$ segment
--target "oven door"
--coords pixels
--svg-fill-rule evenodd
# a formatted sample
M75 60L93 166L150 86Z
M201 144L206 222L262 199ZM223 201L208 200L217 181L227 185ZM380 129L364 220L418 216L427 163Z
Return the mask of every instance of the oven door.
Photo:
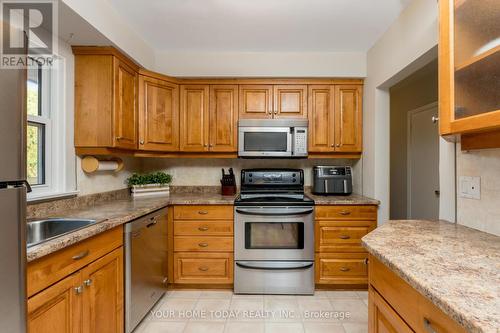
M314 260L314 207L235 207L235 240L234 244L235 248L235 260L254 260L258 261L267 260L287 261Z
M238 155L244 157L283 157L292 156L292 134L289 127L239 127L239 135L238 139L239 144Z

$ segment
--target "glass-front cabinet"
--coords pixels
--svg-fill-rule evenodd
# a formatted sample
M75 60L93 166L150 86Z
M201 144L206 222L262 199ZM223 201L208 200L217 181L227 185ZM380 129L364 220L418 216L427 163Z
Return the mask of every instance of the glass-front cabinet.
M500 130L500 0L440 0L440 39L439 46L440 106L440 130L442 135L449 135Z

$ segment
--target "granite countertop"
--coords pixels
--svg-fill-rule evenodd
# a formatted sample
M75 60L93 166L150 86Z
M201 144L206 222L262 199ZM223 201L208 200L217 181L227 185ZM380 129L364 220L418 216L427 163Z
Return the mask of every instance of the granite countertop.
M367 250L447 314L471 332L497 332L500 327L500 237L444 221L432 221L411 220L407 221L389 221L363 238L362 243Z
M27 261L29 262L62 249L66 247L93 236L170 205L197 204L203 205L207 204L226 205L232 205L236 196L225 196L215 193L172 193L174 194L160 196L137 198L134 199L130 197L102 202L91 206L85 206L79 209L61 209L43 217L61 217L84 218L94 219L100 222L95 224L56 238L38 245L33 246L27 249Z
M312 199L314 200L316 205L379 205L380 201L360 195L356 194L346 195L345 196L339 195L315 195L310 192L310 190L306 190L306 194Z

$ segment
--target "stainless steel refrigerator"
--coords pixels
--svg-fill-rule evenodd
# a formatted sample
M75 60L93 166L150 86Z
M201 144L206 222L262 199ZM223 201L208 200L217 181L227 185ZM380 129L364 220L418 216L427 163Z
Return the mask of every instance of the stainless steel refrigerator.
M26 332L26 274L25 270L26 262L26 193L29 186L26 182L26 151L25 147L26 135L26 71L19 69L6 69L0 68L0 332Z

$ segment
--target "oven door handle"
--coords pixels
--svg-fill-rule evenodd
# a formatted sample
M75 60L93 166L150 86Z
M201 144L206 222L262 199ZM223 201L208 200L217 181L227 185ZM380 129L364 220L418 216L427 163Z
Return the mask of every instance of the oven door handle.
M296 270L298 269L303 270L308 269L312 267L314 263L312 262L296 263L298 262L289 263L279 262L281 263L271 262L257 262L257 263L245 261L236 262L236 265L242 268L250 269L267 270Z
M314 208L302 209L285 209L287 210L279 209L274 209L272 208L268 210L258 210L243 208L236 208L236 212L244 215L248 215L271 216L277 216L300 215L306 215L314 213Z

